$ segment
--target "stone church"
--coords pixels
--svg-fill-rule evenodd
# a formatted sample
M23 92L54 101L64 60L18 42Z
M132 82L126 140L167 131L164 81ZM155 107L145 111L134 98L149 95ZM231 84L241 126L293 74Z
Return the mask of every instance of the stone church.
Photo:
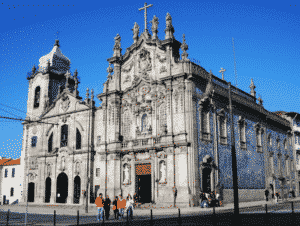
M158 39L158 19L155 15L152 20L152 34L146 29L140 34L137 22L133 28L133 44L122 54L120 34L114 38L113 56L108 59L107 80L104 84L103 93L96 96L101 102L101 106L95 106L94 93L88 89L84 100L79 96L78 87L79 83L78 72L70 73L70 60L62 54L58 39L50 53L40 58L38 68L33 67L31 74L27 77L29 84L26 121L24 123L22 155L25 161L22 202L46 204L62 203L69 204L85 204L87 195L89 203L94 203L95 198L100 192L111 197L121 194L125 197L137 193L139 202L167 206L174 205L175 200L177 206L199 206L199 191L212 191L217 188L221 190L222 200L233 201L231 157L231 124L229 115L228 100L230 91L233 104L235 143L237 156L239 194L241 200L249 200L262 199L266 188L275 192L281 190L285 195L292 189L298 189L289 121L263 108L261 99L256 100L255 87L252 80L251 95L231 85L227 81L219 78L188 59L188 47L184 34L182 42L175 40L171 15L166 16L165 40Z

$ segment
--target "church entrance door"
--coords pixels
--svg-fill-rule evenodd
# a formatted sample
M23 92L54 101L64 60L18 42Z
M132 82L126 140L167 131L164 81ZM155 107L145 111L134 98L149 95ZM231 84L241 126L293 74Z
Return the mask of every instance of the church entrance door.
M49 203L50 202L51 190L51 178L49 177L47 177L45 184L45 203Z
M34 202L34 196L35 184L31 182L31 183L28 184L28 202Z
M74 204L79 204L80 196L81 184L81 180L79 176L76 176L74 179Z
M151 201L151 164L139 164L137 165L136 166L136 192L138 196L138 202L143 203L150 203Z
M66 203L66 201L68 194L68 178L66 174L64 173L60 173L57 178L57 190L56 203Z
M208 193L212 192L211 191L211 169L207 167L206 166L203 170L202 177L203 188L203 192Z

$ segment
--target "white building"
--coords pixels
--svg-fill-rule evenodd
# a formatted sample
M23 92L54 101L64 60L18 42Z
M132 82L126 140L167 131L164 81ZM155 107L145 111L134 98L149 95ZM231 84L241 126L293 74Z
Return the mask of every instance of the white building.
M20 157L19 159L9 159L0 157L0 172L1 179L0 200L1 204L10 204L21 201L20 200L22 195L22 184L23 180L22 180L24 172L23 167L20 163L21 163Z

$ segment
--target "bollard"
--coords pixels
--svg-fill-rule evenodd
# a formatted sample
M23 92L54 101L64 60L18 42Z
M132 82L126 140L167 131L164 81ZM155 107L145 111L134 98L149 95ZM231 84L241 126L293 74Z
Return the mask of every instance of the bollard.
M9 210L8 208L7 217L7 224L6 225L8 226L9 224Z
M56 225L56 210L54 210L54 215L53 222L54 220L53 224L54 222L54 226Z
M79 210L77 210L77 225L79 225Z
M215 215L215 206L213 206L213 215Z
M151 211L150 216L150 225L153 225L152 216L152 209L150 209L150 213Z
M292 212L293 215L294 213L294 207L293 202L291 202Z
M267 210L267 204L265 204L266 215L268 213Z

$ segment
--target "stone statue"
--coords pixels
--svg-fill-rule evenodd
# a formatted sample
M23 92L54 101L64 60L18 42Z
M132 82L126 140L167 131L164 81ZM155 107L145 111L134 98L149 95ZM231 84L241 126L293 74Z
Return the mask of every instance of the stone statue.
M158 31L158 27L159 21L158 23L158 19L154 14L153 20L149 22L152 23L152 27L153 39L157 39L158 38L157 35Z
M168 28L172 28L172 18L170 14L168 13L167 12L166 21L166 27Z
M114 48L120 48L121 47L120 40L121 42L121 38L119 34L117 34L117 36L113 39L115 39L115 43Z
M161 174L161 177L160 182L164 183L166 179L166 169L165 162L163 162L162 161L160 170Z
M139 26L135 21L134 28L132 29L133 33L133 38L136 39L138 38L139 32Z
M124 183L128 183L129 181L129 172L128 165L126 165L124 169L125 176L124 181Z

